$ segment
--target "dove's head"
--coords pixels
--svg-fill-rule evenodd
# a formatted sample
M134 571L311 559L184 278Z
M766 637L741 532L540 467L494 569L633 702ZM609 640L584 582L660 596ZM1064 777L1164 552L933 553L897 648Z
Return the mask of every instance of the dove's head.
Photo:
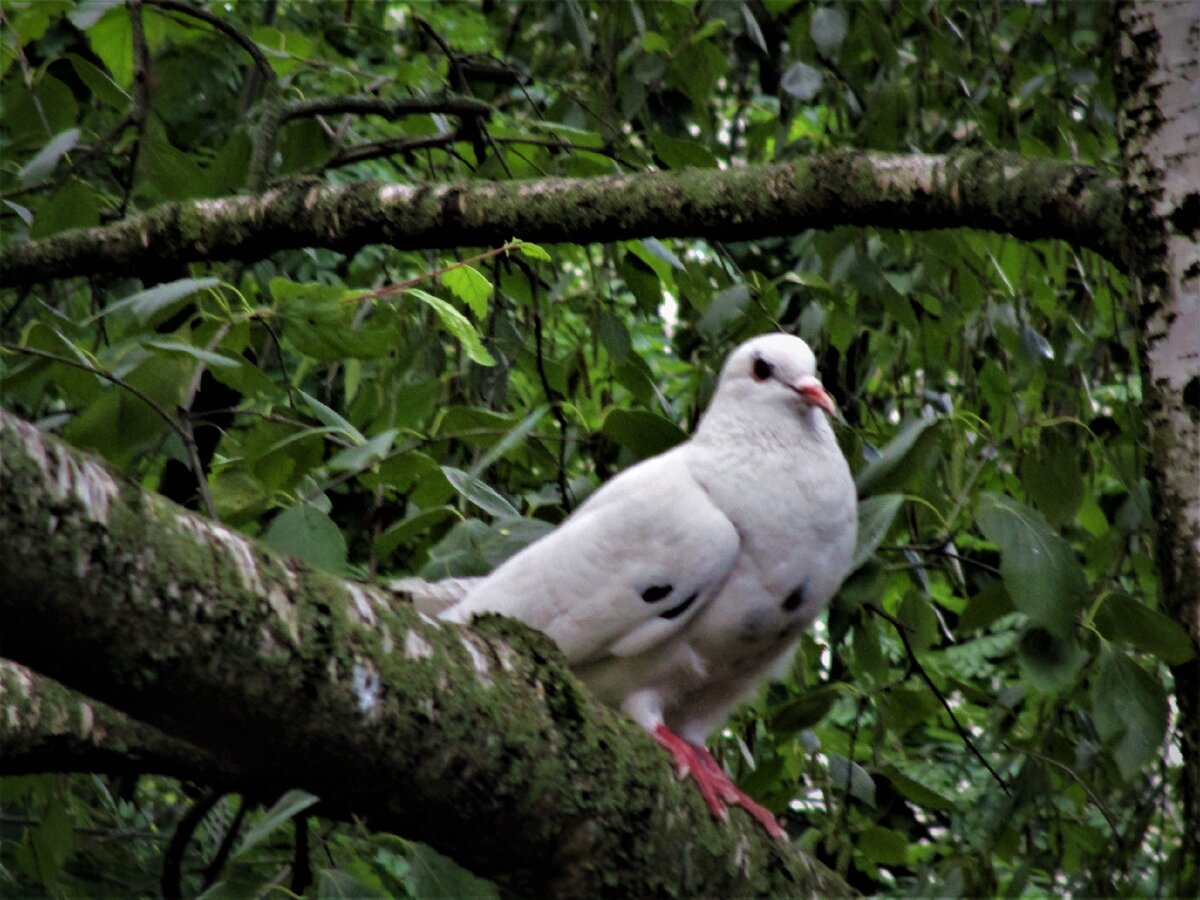
M832 415L834 403L816 376L816 364L813 352L804 340L791 335L776 333L752 338L739 346L727 357L718 382L717 395L747 408L756 409L784 406L806 412L818 408Z

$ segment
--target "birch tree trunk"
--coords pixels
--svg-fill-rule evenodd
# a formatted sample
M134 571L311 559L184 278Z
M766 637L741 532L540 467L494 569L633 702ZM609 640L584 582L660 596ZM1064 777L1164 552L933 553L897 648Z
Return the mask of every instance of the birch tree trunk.
M1188 632L1194 645L1200 646L1200 315L1200 55L1200 5L1194 0L1136 0L1121 7L1123 30L1122 129L1131 234L1134 238L1133 272L1140 280L1140 361L1151 447L1148 471L1159 527L1157 553L1162 605ZM1183 796L1184 826L1193 860L1200 859L1200 659L1196 656L1173 669L1184 764Z

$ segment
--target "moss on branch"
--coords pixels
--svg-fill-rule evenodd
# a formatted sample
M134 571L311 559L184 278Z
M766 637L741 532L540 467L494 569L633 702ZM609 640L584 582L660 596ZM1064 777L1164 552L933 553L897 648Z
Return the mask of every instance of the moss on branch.
M1023 239L1058 239L1096 251L1124 267L1127 241L1119 182L1085 165L995 153L974 153L957 156L903 155L845 151L777 165L646 173L598 178L412 185L365 182L343 186L301 185L249 195L167 204L108 226L77 230L8 248L0 264L0 284L15 286L58 278L111 272L140 273L150 280L163 259L179 263L261 259L280 250L319 246L351 253L368 244L385 243L407 250L500 244L514 236L531 241L584 243L653 236L743 240L846 225L926 229L975 228L1010 234Z

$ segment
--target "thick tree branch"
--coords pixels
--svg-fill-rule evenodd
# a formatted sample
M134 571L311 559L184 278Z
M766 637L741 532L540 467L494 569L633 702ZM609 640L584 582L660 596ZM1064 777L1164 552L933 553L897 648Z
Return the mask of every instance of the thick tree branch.
M566 669L558 651L545 638L509 620L489 616L469 630L430 621L377 587L348 582L271 553L218 524L201 519L111 474L106 467L0 411L0 566L7 580L0 598L0 654L91 695L245 770L262 770L266 747L276 780L306 789L382 828L427 842L517 894L534 896L819 895L846 893L846 886L815 861L765 833L738 811L725 823L713 822L695 790L674 780L663 754L631 722L596 703Z
M270 190L260 194L168 204L106 227L77 230L8 248L0 264L0 282L6 286L104 272L148 272L163 258L186 262L260 259L280 250L317 246L350 252L373 242L408 249L493 245L517 236L529 241L583 243L652 236L745 240L842 225L892 227L912 230L969 227L1006 233L1025 239L1056 238L1097 251L1120 265L1126 265L1127 240L1119 182L1087 166L992 153L956 156L896 155L851 151L784 164L573 179L421 185L366 183Z
M245 774L195 746L128 717L106 705L87 698L18 664L0 659L0 775L51 772L85 771L121 775L157 773L214 785L250 784Z

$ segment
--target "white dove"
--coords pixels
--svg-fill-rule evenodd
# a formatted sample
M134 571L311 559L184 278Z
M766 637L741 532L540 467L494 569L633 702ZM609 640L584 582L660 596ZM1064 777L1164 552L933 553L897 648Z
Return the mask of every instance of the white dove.
M681 774L691 773L713 815L723 820L728 805L741 805L776 838L784 834L773 815L738 789L704 747L705 740L761 682L787 668L800 633L828 603L848 573L856 541L856 494L851 474L826 417L834 405L815 374L815 357L803 339L774 333L745 341L728 356L710 405L690 441L632 467L607 482L557 528L507 560L488 576L429 582L409 577L392 585L411 594L418 608L452 622L467 623L480 612L512 616L548 634L561 648L574 672L600 700L627 713L672 754Z

